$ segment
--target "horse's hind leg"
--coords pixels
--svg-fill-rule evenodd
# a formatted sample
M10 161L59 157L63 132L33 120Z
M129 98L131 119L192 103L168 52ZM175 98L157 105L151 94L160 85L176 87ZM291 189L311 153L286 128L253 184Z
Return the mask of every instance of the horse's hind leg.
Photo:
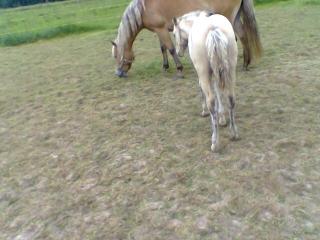
M244 57L243 64L243 69L247 71L248 69L249 71L249 66L251 62L251 58L250 47L248 41L249 40L245 37L240 37L241 42L243 47L243 59Z
M234 29L242 44L243 50L243 59L244 57L243 68L244 70L248 70L248 67L251 62L251 54L248 38L245 33L243 27L244 27L240 20L239 21L235 21L234 28Z
M159 29L155 30L160 40L166 47L169 51L173 58L176 65L177 71L177 76L179 77L183 77L182 71L183 69L183 67L176 52L175 48L170 37L170 35L167 29L163 28L164 29Z
M160 43L160 47L163 57L163 70L166 71L168 70L169 66L167 51L167 46L166 48L165 44L162 43L160 39L159 38Z

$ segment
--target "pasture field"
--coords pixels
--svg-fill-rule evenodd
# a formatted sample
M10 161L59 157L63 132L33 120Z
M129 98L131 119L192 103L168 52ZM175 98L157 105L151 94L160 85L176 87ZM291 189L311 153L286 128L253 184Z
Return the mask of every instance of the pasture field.
M8 9L0 9L0 46L12 46L34 42L40 39L48 39L67 35L77 33L106 30L110 32L116 30L119 23L119 20L122 15L124 9L131 0L97 0L83 1L73 0L64 2L56 2L48 4L40 4L32 6Z
M241 140L231 143L227 127L220 130L221 152L214 154L210 151L211 128L209 118L200 118L201 107L196 76L188 58L183 59L185 67L185 79L173 80L175 72L172 61L170 71L163 74L158 40L154 34L146 31L141 33L135 43L136 60L127 80L114 77L114 61L111 57L111 47L108 41L116 37L114 28L17 46L0 48L0 239L120 239L205 239L276 239L320 239L320 57L319 38L320 6L316 0L301 0L261 6L255 8L264 48L263 58L247 72L241 71L242 55L239 59L236 92L237 96L236 118ZM113 21L118 21L124 6L115 12ZM31 10L37 12L40 6Z

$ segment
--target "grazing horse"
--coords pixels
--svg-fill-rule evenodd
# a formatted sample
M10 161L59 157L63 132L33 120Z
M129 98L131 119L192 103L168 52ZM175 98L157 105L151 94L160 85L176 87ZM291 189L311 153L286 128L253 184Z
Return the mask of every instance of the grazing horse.
M195 10L209 10L223 15L227 17L233 25L236 32L242 43L244 51L244 67L247 68L254 56L259 57L262 51L257 25L254 12L252 0L133 0L126 9L122 17L118 30L118 34L115 41L112 41L113 46L112 50L113 56L116 60L117 66L116 75L120 77L126 77L134 59L134 55L132 50L133 42L140 31L145 28L156 33L159 39L163 58L163 68L166 70L169 66L167 54L167 49L172 56L176 65L178 76L181 76L183 67L177 55L173 44L170 37L169 30L172 30L172 21L173 17L182 15Z
M205 103L203 107L206 105L210 113L212 126L212 143L211 147L212 151L216 150L219 144L218 131L218 117L220 112L223 112L221 98L226 97L228 103L231 135L232 139L238 139L238 133L235 121L235 96L234 89L236 77L236 70L238 51L235 35L232 25L226 17L218 14L209 14L206 12L192 13L185 15L178 19L173 18L174 28L173 33L176 40L177 51L179 55L183 55L184 50L188 47L190 56L199 78L199 84L205 99Z

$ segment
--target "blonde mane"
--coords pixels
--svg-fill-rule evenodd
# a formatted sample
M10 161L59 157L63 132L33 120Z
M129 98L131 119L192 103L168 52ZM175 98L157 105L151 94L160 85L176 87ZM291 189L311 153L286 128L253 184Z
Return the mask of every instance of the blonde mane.
M116 40L115 40L119 49L117 50L123 53L123 48L130 40L134 38L143 27L142 15L145 8L144 0L133 0L128 6L125 11L122 17L118 30L118 34Z

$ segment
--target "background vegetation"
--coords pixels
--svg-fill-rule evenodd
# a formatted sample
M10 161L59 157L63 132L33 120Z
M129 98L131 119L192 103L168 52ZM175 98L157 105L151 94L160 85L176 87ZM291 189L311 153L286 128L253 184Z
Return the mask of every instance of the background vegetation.
M36 41L40 39L47 39L59 36L63 36L71 34L102 30L112 31L117 28L121 15L129 0L121 0L117 1L105 0L92 0L90 1L69 1L57 3L43 4L25 8L19 8L4 10L0 10L0 45L5 46L12 46Z
M8 8L13 7L24 6L36 4L41 3L45 3L59 1L64 1L62 0L0 0L0 8Z
M96 0L84 1L72 0L61 3L53 3L37 5L32 7L28 7L0 10L0 46L13 46L36 41L42 39L46 39L73 34L96 31L114 31L118 26L122 14L125 7L131 0L121 0L117 1L107 0ZM279 0L257 0L256 4L269 3L272 1L281 1ZM5 3L6 0L0 0L0 6ZM33 1L22 1L24 5Z

